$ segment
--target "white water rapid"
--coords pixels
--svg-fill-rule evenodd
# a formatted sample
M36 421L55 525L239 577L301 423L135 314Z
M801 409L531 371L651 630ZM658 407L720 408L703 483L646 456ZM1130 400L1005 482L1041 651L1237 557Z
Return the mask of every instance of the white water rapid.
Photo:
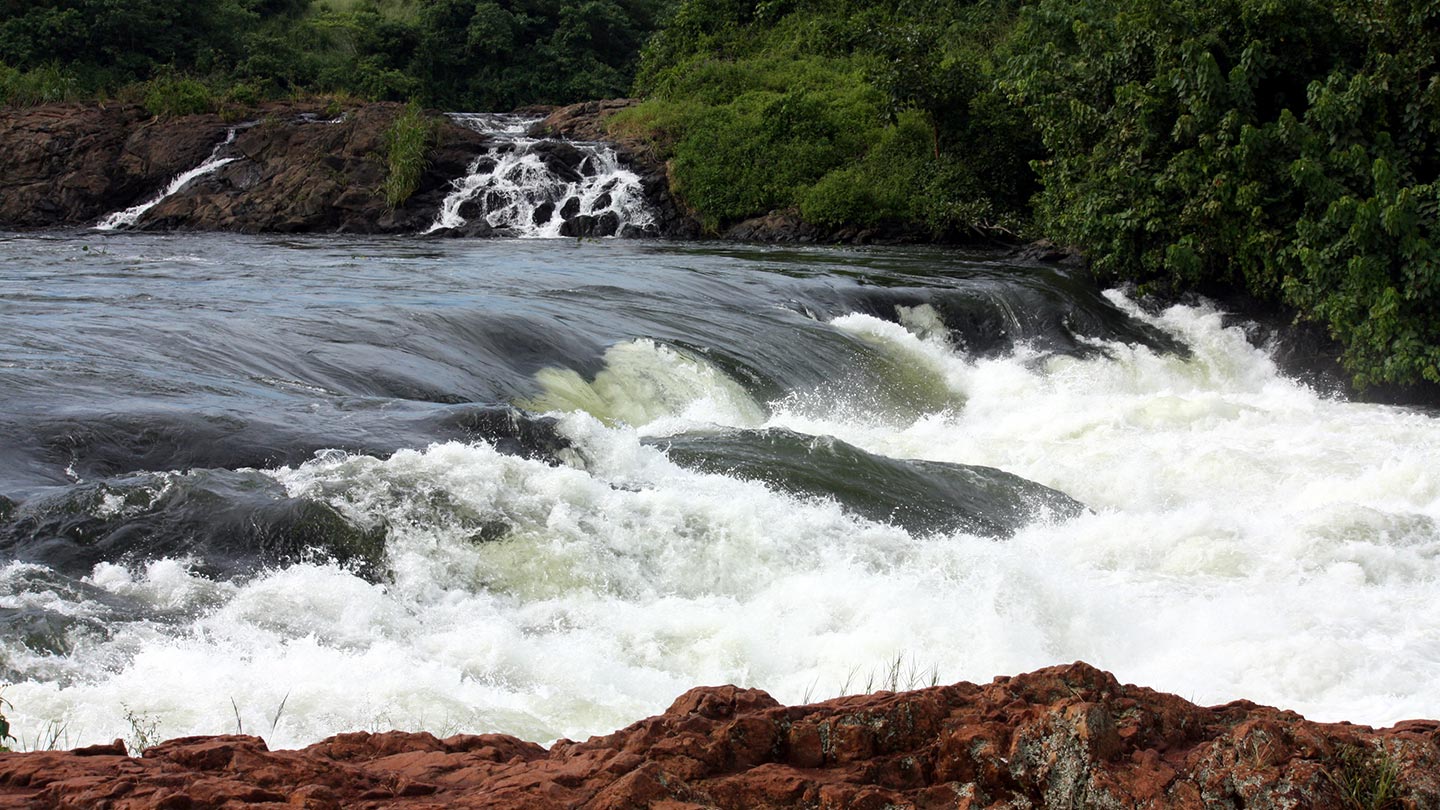
M490 136L495 144L470 165L468 175L455 181L427 233L461 227L475 219L482 220L491 228L506 235L531 238L552 238L564 236L608 236L645 232L655 224L636 174L622 167L613 149L606 144L532 139L524 134L538 119L502 114L452 114L453 121Z
M506 732L541 741L607 732L660 710L694 684L734 683L767 689L787 703L856 690L899 655L918 683L978 680L1079 659L1207 705L1242 697L1299 711L1313 719L1387 724L1408 717L1440 717L1440 419L1417 411L1331 400L1279 375L1270 359L1207 307L1177 306L1151 316L1113 292L1118 305L1193 347L1188 359L1116 343L1085 359L1019 352L977 361L960 355L925 311L911 311L906 327L857 313L835 319L835 327L893 357L938 394L922 412L877 412L872 392L798 394L759 402L702 356L641 339L616 345L593 381L553 369L539 372L541 395L527 406L554 411L575 447L558 466L499 453L486 443L440 443L382 459L334 452L269 473L292 494L321 498L364 525L388 525L390 578L371 583L332 563L296 564L243 581L215 582L192 573L185 560L162 560L137 569L101 563L87 579L89 595L12 588L37 567L15 562L0 570L0 593L83 619L104 614L106 593L142 601L189 625L179 634L162 621L131 622L80 636L70 655L49 657L12 645L6 654L32 678L6 689L17 730L61 723L71 744L125 736L136 716L165 736L236 731L237 719L279 749L355 728ZM921 536L845 513L834 501L789 496L761 482L686 470L666 457L664 437L726 426L775 427L840 439L883 456L992 465L1066 492L1090 508L1075 518L1034 522L1006 540L956 533ZM504 542L483 541L487 525L508 526Z
M94 227L98 230L111 230L134 227L142 215L168 198L178 193L196 179L209 174L238 159L238 156L226 156L226 147L233 143L240 127L233 127L228 130L226 138L215 146L205 161L191 169L178 175L158 194L144 202L118 212L107 215Z

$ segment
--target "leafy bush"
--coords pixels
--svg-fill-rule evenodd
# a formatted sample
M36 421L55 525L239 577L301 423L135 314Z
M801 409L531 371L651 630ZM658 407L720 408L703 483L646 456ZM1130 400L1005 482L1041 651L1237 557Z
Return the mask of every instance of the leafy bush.
M146 83L142 103L150 114L160 117L171 117L214 112L218 102L207 85L196 79L171 73L166 73Z
M0 104L20 107L33 106L38 104L78 100L83 95L79 80L74 74L52 62L27 71L18 70L0 62Z
M1313 0L1234 0L1198 5L1160 0L1042 0L1024 13L1012 41L1006 88L1031 114L1047 150L1036 213L1042 231L1083 248L1103 276L1202 290L1236 287L1295 306L1302 316L1325 323L1344 348L1343 360L1359 385L1440 379L1440 262L1435 178L1440 167L1440 5L1431 0L1382 0L1334 5Z
M649 132L658 147L672 157L674 190L711 231L776 208L799 207L805 219L826 226L890 226L941 237L1017 226L1033 184L1028 148L1036 143L1025 118L993 89L987 43L1014 18L1006 2L896 1L876 4L831 0L745 2L741 0L684 0L646 48L636 86L651 97L637 110L616 117L615 131Z
M387 175L382 191L390 209L396 208L410 198L418 188L421 177L428 165L428 155L437 131L436 122L427 115L416 102L411 102L395 117L386 133L387 163Z

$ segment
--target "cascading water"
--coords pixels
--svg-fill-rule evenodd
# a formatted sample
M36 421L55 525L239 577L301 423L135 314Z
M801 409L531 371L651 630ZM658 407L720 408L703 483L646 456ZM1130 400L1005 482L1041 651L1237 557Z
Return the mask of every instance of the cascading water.
M133 227L145 213L168 198L180 192L195 180L209 174L238 159L239 156L228 154L228 148L234 141L237 133L242 127L231 127L228 131L225 139L216 145L204 162L177 176L158 194L144 202L118 212L106 216L94 227L98 230L111 230Z
M456 180L428 233L483 222L485 229L498 235L533 237L644 235L653 230L654 218L649 210L638 175L622 167L613 149L607 144L534 139L524 134L538 119L502 114L451 114L454 122L491 136L495 144L473 162L466 177Z
M756 685L788 703L856 688L898 654L943 681L978 680L1079 659L1208 705L1242 697L1299 711L1314 719L1383 723L1440 715L1440 418L1427 412L1336 400L1288 379L1213 308L1194 304L1149 313L1121 293L1102 294L1058 271L928 249L789 249L628 241L430 240L139 234L123 240L65 234L0 238L0 664L13 732L27 748L48 728L65 728L71 746L129 735L134 717L166 736L258 730L275 749L354 729L507 732L540 741L606 732L658 711L695 684Z

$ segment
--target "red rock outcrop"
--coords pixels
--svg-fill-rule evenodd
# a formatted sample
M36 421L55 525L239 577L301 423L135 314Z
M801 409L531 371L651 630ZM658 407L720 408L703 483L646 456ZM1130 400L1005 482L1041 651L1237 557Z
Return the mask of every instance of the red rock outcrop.
M1414 720L1383 731L1347 724L1317 724L1288 712L1241 702L1208 708L1144 688L1121 685L1109 674L1079 663L977 685L964 683L903 693L880 692L797 707L782 707L762 691L732 687L697 688L681 696L664 714L585 742L560 741L548 749L504 735L460 735L441 740L427 733L341 734L299 751L269 751L259 737L230 736L177 739L128 758L121 743L72 751L0 755L0 808L273 808L424 808L561 808L698 810L702 808L1260 808L1440 808L1440 722Z

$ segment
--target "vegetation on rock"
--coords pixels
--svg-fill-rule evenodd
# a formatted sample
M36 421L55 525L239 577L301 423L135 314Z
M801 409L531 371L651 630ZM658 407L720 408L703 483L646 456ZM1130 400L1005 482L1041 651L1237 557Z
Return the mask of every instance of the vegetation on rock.
M426 115L419 105L412 102L397 114L385 134L387 157L387 173L383 191L388 206L392 209L397 208L412 196L419 187L421 177L428 165L428 153L435 139L437 129L436 122Z

